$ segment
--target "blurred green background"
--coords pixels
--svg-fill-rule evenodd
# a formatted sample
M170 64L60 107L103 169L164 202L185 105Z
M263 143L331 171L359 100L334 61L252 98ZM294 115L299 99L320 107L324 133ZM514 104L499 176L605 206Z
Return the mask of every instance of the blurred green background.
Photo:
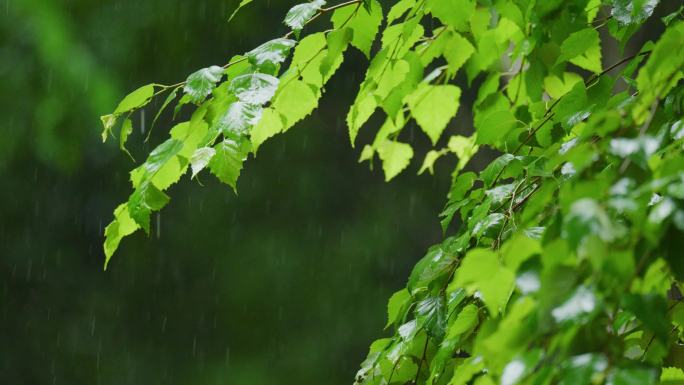
M306 121L261 147L257 158L248 161L238 184L239 197L207 175L198 183L187 178L169 191L173 202L163 210L150 238L140 233L124 240L108 271L103 271L102 233L115 207L129 195L128 171L136 165L112 143L101 144L99 115L110 112L125 93L150 82L174 84L196 69L223 62L285 32L281 19L293 1L255 1L228 24L227 17L237 5L237 0L0 0L0 180L0 384L47 384L350 384L371 340L383 336L386 300L392 292L403 286L411 266L441 236L437 216L450 181L443 166L437 178L415 176L418 164L387 185L378 167L373 170L356 162L360 148L351 149L343 120L366 66L362 56L355 51L328 86L319 110ZM166 114L146 145L139 127L149 127L160 100L134 116L136 130L129 141L137 161L164 138L171 124ZM419 147L428 145L425 136L414 135Z

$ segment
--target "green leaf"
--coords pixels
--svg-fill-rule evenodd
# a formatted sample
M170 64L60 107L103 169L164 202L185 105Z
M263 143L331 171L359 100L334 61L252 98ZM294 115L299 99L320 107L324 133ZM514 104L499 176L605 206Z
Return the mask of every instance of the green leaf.
M587 236L596 236L605 241L613 241L618 235L618 230L602 207L594 199L584 198L573 202L564 220L563 229L563 237L569 241L574 247L578 247Z
M475 357L471 357L466 359L462 364L457 366L454 370L453 376L450 381L448 385L464 385L468 384L473 377L485 369L485 361L479 356Z
M223 75L223 68L216 66L213 66L201 69L195 72L188 77L183 90L189 97L191 102L198 104L211 94L216 85L217 82L219 82Z
M561 366L561 384L591 384L594 377L598 375L599 376L607 369L608 363L605 357L600 354L595 354L587 353L580 355L571 357Z
M608 376L607 384L612 385L655 385L657 381L656 371L646 368L614 368Z
M561 46L561 54L556 63L559 64L568 61L580 67L596 73L600 73L602 69L601 60L601 53L600 40L597 31L593 28L588 28L572 33L568 38L564 40Z
M516 118L511 111L507 109L508 110L496 110L487 112L479 119L475 119L475 127L477 131L477 143L482 144L488 144L493 145L497 143L507 135L512 129L516 127L518 123Z
M141 186L137 188L129 198L127 205L128 205L128 210L130 215L135 221L141 227L149 234L150 226L150 220L149 218L152 211L158 211L166 205L170 199L167 195L156 187L150 180L146 180Z
M250 151L251 145L247 139L243 138L238 141L230 139L225 139L214 146L215 154L210 161L208 165L211 172L222 182L228 185L237 193L237 180L239 177L244 163Z
M400 0L391 8L387 15L387 21L388 25L391 25L393 21L394 21L401 17L405 13L409 10L413 8L417 0Z
M276 111L272 107L264 110L261 118L257 124L250 130L250 140L252 144L253 150L255 153L261 145L268 139L284 130L283 117Z
M347 48L353 37L353 29L344 27L346 28L334 30L327 34L326 40L328 49L325 58L322 60L319 69L324 78L331 75L331 71L334 66L334 63L339 60Z
M458 71L474 53L475 49L471 43L465 38L457 33L453 33L445 43L445 48L443 54L448 64L448 74L455 75Z
M447 148L458 157L458 162L454 170L455 173L461 171L468 163L473 156L478 152L479 146L475 144L476 140L476 136L466 137L456 135L458 136L451 136L448 141Z
M356 138L360 129L378 107L377 101L373 95L369 93L361 93L360 91L354 103L347 114L346 120L349 130L349 135L352 146L354 146Z
M547 76L544 80L544 88L547 93L551 98L556 99L560 98L571 90L572 90L574 85L580 82L582 82L582 78L578 75L574 73L570 72L564 72L562 81L558 76L552 75Z
M292 80L283 86L279 91L272 105L275 110L283 116L286 128L292 127L294 124L303 119L313 111L318 105L318 96L307 83L299 80Z
M557 323L562 323L566 322L571 323L581 323L598 308L598 300L592 290L585 286L580 286L575 291L566 301L552 310L551 314Z
M425 157L422 165L418 172L418 176L428 170L431 175L434 174L434 169L433 169L435 161L445 154L445 151L440 151L430 150Z
M279 38L267 42L247 53L246 55L250 63L256 67L262 72L270 74L275 74L278 65L286 59L292 47L296 46L296 42L292 40L283 38Z
M491 189L485 191L485 195L489 198L494 205L499 206L511 197L513 193L516 189L516 183L509 184L499 185Z
M475 180L477 180L475 173L471 172L467 172L461 174L453 175L452 183L449 194L448 193L449 202L454 202L460 200L464 198L466 193L473 187Z
M428 0L427 3L430 12L444 24L449 26L457 30L467 30L469 20L475 9L475 1L471 0Z
M514 286L514 276L512 272L501 265L496 254L490 250L482 249L473 249L466 254L457 272L453 285L457 287L463 287L468 289L471 293L478 291L484 302L491 314L497 314L503 311Z
M624 293L621 299L621 306L626 310L637 316L637 317L647 329L651 331L662 341L667 341L669 330L671 327L666 319L661 315L667 313L667 304L666 299L659 295L655 294L640 295L636 294L630 294Z
M104 115L100 117L101 121L103 125L103 130L101 135L103 143L106 142L108 135L111 135L111 131L116 124L117 120L117 115L113 114L107 114L109 115Z
M201 171L206 167L215 154L216 150L210 147L202 147L195 150L192 155L190 162L192 171L192 179Z
M134 219L137 224L149 233L149 217L151 212L161 209L168 202L169 198L153 183L154 179L161 170L180 152L184 145L182 141L175 139L169 139L152 151L144 164L140 167L141 173L139 180L134 183L135 189L134 193L129 197L128 204L128 209L130 217Z
M371 0L368 8L356 6L349 6L340 8L335 11L331 18L334 28L338 29L344 26L351 28L353 33L351 44L362 52L368 57L370 56L370 50L379 28L382 21L382 10L378 0Z
M602 0L589 0L586 6L585 7L585 11L587 14L587 23L592 23L595 19L599 12L601 7Z
M492 185L494 181L510 163L517 159L514 155L510 154L503 154L490 163L484 170L480 172L480 176L484 183L487 188Z
M268 103L273 97L277 89L279 83L279 79L270 75L257 73L238 76L233 79L230 84L229 91L235 95L241 102L254 105L262 105Z
M403 23L393 25L386 28L382 35L381 41L382 45L382 49L390 51L393 58L403 58L415 44L417 42L424 36L424 29L421 24L418 23L419 19L417 18L413 18Z
M501 213L491 213L485 217L480 220L476 222L473 228L472 234L477 240L484 236L488 237L493 238L497 237L500 233L500 228L504 225L505 219L505 215Z
M146 163L135 169L131 173L131 180L135 189L141 188L146 183L151 181L157 189L164 190L178 181L187 168L188 160L192 155L194 151L208 134L208 125L201 118L206 109L201 109L193 115L193 119L189 122L180 123L172 128L171 133L171 138L152 152L160 151L158 156L153 158L149 157ZM150 163L159 163L153 167L150 167Z
M573 86L572 90L563 96L558 103L555 109L556 115L555 113L554 121L561 123L562 127L568 132L577 124L589 117L593 109L594 105L589 105L584 82L578 82Z
M123 203L116 208L114 212L114 219L105 229L105 234L104 251L106 257L104 267L106 269L111 257L117 249L122 238L133 233L141 227L130 217L127 204Z
M125 145L127 141L129 135L132 133L133 129L131 120L127 118L123 122L120 133L119 142L120 149L127 154L133 159L132 155L130 153L126 148Z
M612 0L612 5L611 14L621 25L637 25L643 23L647 18L651 16L654 10L658 4L660 0Z
M418 88L405 99L411 110L412 115L421 128L430 138L433 144L436 144L450 120L455 116L458 110L461 91L458 87L451 85L441 85L435 86L423 83L418 86Z
M301 80L310 85L317 92L322 89L335 72L341 65L344 59L341 53L334 57L328 56L328 50L324 49L319 52L316 55L300 72ZM321 71L327 58L330 59L330 63L325 72Z
M228 109L219 119L217 126L218 130L226 136L231 137L247 134L249 128L258 123L261 118L263 110L261 106L238 101L231 104Z
M682 369L675 367L666 367L662 369L660 379L661 383L669 384L673 385L677 384L681 384L684 380L684 372Z
M230 22L238 12L240 9L249 4L254 0L242 0L239 4L238 6L229 17L227 21Z
M183 142L175 139L168 139L157 147L151 152L143 166L145 174L145 178L150 178L153 176L170 160L183 148Z
M615 138L610 140L609 147L609 151L613 154L621 158L629 158L639 165L644 169L648 169L648 161L660 147L660 140L647 135L646 135L635 138Z
M326 4L325 0L315 0L310 2L296 5L289 10L284 20L284 23L295 31L301 30L318 11Z
M530 238L531 237L521 234L517 234L507 241L502 247L503 260L506 266L513 272L517 271L520 265L534 255L541 253L541 248L538 240Z
M405 288L394 293L390 298L387 307L388 315L388 319L385 328L386 328L393 324L397 324L401 319L402 314L407 304L410 303L411 296L408 290Z
M448 238L443 242L430 248L425 256L418 261L411 272L407 286L411 294L415 295L419 293L423 293L429 286L437 283L441 285L446 284L443 281L447 279L456 261L456 253L461 252L466 240L465 238Z
M310 65L312 60L321 53L326 48L327 42L326 35L321 32L316 32L305 37L298 43L294 52L290 69L300 72L304 70Z
M681 5L676 11L671 13L666 16L662 17L661 19L666 26L669 26L673 20L675 20L677 17L682 15L684 11L684 5Z
M254 69L248 58L245 56L239 55L235 55L229 61L228 65L224 66L225 69L224 72L228 79L228 81L240 75L248 73L253 72Z
M418 322L419 327L424 327L428 335L439 340L443 338L446 332L446 321L447 323L446 305L444 296L440 295L436 296L428 297L417 303L416 308L416 319Z
M163 112L168 106L176 97L177 96L177 92L179 88L177 87L172 90L169 94L156 114L152 122L146 138L146 141L150 136L152 131L157 121Z
M646 121L652 106L656 101L663 98L684 76L681 70L684 66L684 52L681 48L684 37L684 22L681 21L668 27L656 44L646 63L641 69L637 77L637 86L639 93L636 104L632 110L632 115L638 125Z
M389 181L399 174L404 169L408 166L413 155L413 148L408 144L386 140L379 144L377 151L383 163L383 168L385 175L385 180Z
M113 113L115 115L120 114L134 110L139 108L145 105L150 101L154 94L154 84L148 84L137 89L126 96L119 104Z
M515 385L525 383L525 379L529 377L532 374L540 371L539 364L541 361L541 352L536 349L529 349L523 354L518 356L504 367L501 376L501 384L508 385L506 384ZM583 384L580 382L559 382L563 385L578 385ZM590 385L588 383L584 385Z
M477 324L479 320L478 317L479 311L478 307L472 304L468 304L459 313L455 321L450 324L448 328L446 338L448 339L457 338L471 331Z
M377 81L377 87L373 93L381 99L385 99L390 93L406 79L406 75L410 72L410 66L408 62L404 60L398 60L387 67L385 71L383 71L382 75Z

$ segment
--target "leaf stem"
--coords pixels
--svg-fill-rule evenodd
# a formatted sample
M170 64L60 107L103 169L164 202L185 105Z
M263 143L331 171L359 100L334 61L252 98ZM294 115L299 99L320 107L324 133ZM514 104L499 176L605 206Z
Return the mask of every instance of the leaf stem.
M364 0L353 0L345 2L325 8L320 8L317 13L305 22L303 26L305 26L315 20L322 15L328 12L352 5L359 4ZM293 29L284 35L284 38L288 38L294 34L295 32Z
M413 383L418 385L418 380L423 362L426 358L427 349L429 341L429 336L426 330L426 339L421 358L420 359L416 373L416 375Z
M360 3L364 0L353 0L335 5L325 8L321 8L320 11L324 13L348 6L355 4Z
M642 56L646 56L650 55L652 51L649 50L632 55L624 58L610 66L605 69L599 73L592 76L585 82L586 86L588 87L592 85L601 77L617 67L637 57Z

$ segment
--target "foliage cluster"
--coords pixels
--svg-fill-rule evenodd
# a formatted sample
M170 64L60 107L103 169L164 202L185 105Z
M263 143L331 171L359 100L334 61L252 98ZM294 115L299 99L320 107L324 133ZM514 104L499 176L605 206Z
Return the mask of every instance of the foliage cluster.
M458 160L441 220L446 237L417 263L405 287L389 298L387 326L394 335L374 342L354 381L361 384L507 384L647 384L684 382L679 341L684 329L684 306L679 284L684 276L681 258L684 224L684 25L681 8L661 20L665 32L615 63L603 63L608 40L616 42L621 52L659 5L657 0L399 0L385 13L377 0L353 0L326 7L325 0L318 0L294 6L283 19L291 31L221 65L201 69L177 85L148 84L124 98L112 114L102 117L105 141L120 124L119 141L123 150L132 127L129 114L168 92L160 112L176 101L175 113L187 105L195 108L190 120L172 127L169 139L157 146L143 163L129 174L135 192L115 210L113 222L105 229L105 253L108 262L122 238L141 228L150 232L150 215L170 202L164 191L190 170L192 179L206 169L234 190L244 161L267 140L289 129L312 112L351 45L371 60L346 119L352 146L360 129L374 115L385 115L385 121L361 151L360 161L374 162L377 154L388 182L406 168L415 155L404 129L414 122L436 147L425 154L420 172L432 171L438 158L455 154ZM467 170L470 159L486 146L502 154L479 172ZM471 134L444 136L443 132L455 117L473 120ZM309 23L329 14L332 28L302 36ZM472 106L460 108L461 94L473 91L476 96Z

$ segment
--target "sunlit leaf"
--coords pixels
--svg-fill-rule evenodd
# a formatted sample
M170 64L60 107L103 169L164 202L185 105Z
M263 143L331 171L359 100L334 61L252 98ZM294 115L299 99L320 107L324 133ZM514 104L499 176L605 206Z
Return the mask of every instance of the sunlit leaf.
M154 93L154 84L148 84L137 89L129 94L122 100L112 114L119 114L133 110L141 107L145 105L149 102L152 97Z
M380 4L375 0L371 0L368 7L353 6L343 7L336 10L331 18L335 30L343 26L350 27L353 31L353 36L351 42L352 45L360 50L368 57L370 54L370 48L378 32L382 19L382 10Z
M388 181L392 179L400 173L403 169L407 167L413 155L413 150L409 144L391 141L384 141L378 148L378 153L383 163L383 168L385 175L385 180Z
M430 138L434 145L439 138L449 122L455 115L458 109L461 92L459 88L455 86L446 85L442 86L434 86L423 83L410 95L407 98L407 102L411 110L412 115L423 130ZM441 104L446 100L447 104Z

